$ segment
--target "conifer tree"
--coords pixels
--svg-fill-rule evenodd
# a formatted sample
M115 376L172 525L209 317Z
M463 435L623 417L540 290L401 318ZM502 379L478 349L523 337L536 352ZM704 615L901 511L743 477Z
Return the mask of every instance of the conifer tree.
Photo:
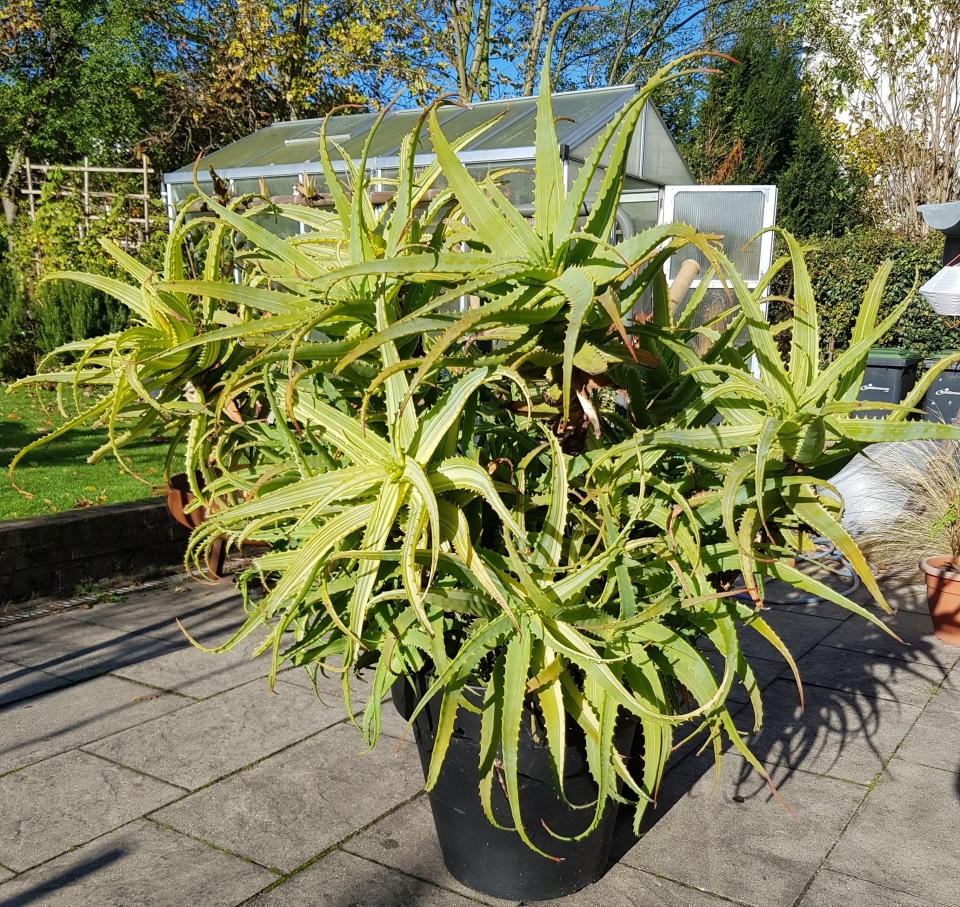
M699 104L686 155L699 182L710 184L773 184L779 186L778 223L800 236L841 234L859 221L857 176L844 172L826 134L824 124L809 88L805 84L799 47L780 38L775 28L741 34L730 52L737 62L722 62L711 77Z

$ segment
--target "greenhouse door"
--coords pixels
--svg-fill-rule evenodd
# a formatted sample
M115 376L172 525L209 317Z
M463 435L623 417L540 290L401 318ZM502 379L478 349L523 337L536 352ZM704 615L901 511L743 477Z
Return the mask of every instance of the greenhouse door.
M668 186L664 188L660 219L661 224L676 222L686 223L701 232L722 236L720 243L727 257L739 271L749 288L754 289L772 264L774 240L772 231L757 235L775 225L777 194L776 186ZM667 265L667 280L671 283L685 260L694 258L701 267L701 279L706 276L707 262L700 252L689 245L671 258ZM710 288L722 288L720 281L711 279ZM699 285L700 278L692 286Z
M686 223L703 233L719 235L721 246L726 256L737 269L750 289L755 289L773 262L774 234L769 230L776 222L777 188L769 185L746 186L732 185L728 186L668 186L664 188L660 219L661 224L676 222ZM687 246L670 259L665 267L667 280L671 284L685 261L693 258L701 266L699 277L693 281L680 309L686 306L695 289L708 277L710 281L692 321L694 328L713 321L718 328L723 325L722 315L732 308L732 300L721 282L708 273L708 265L703 255L692 246ZM761 309L767 318L768 303L761 301ZM758 373L758 366L753 356L752 370ZM741 340L747 340L745 331Z

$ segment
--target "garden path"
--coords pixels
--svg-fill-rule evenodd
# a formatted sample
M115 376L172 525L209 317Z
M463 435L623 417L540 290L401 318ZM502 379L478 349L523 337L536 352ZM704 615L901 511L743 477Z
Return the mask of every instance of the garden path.
M458 886L442 865L412 739L396 747L403 723L386 708L385 741L365 755L359 734L346 720L333 681L319 704L300 669L282 672L273 694L267 690L265 661L249 659L250 647L211 657L185 644L174 617L206 644L221 638L237 624L238 604L229 589L189 583L131 594L126 600L0 626L0 903L6 907L159 907L170 904L197 907L430 907L501 903ZM557 907L723 907L960 906L960 650L936 642L917 589L903 586L895 597L901 610L891 622L903 646L833 606L774 605L769 619L797 657L807 700L803 714L787 667L760 637L744 640L764 691L765 726L751 742L795 816L786 811L739 755L729 752L717 778L710 758L687 744L677 752L641 841L620 823L610 870L596 886L556 903ZM753 717L745 703L734 718L746 730Z

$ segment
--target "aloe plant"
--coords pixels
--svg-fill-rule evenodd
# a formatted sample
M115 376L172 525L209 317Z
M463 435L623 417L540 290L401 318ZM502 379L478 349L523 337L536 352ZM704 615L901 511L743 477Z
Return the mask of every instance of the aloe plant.
M193 433L184 468L205 473L211 516L193 533L189 557L199 564L217 537L265 542L270 548L238 580L244 593L255 578L266 589L224 651L257 632L272 662L271 683L285 663L341 673L348 706L351 673L373 675L361 725L370 745L377 741L383 698L396 681L425 670L430 686L416 710L440 696L439 727L426 787L438 779L459 709L467 686L480 688L483 744L479 759L481 800L491 822L493 780L499 760L517 834L531 846L518 796L518 739L524 706L540 709L560 791L568 715L585 732L590 770L599 790L587 835L625 788L637 802L636 823L652 802L677 735L702 734L720 757L724 736L767 778L730 717L726 701L735 680L745 684L759 727L763 706L738 634L754 630L778 649L797 674L790 652L762 616L763 581L779 579L879 623L871 613L791 566L809 531L835 542L881 605L886 606L868 566L839 522L841 504L830 492L829 475L869 442L958 436L951 427L906 420L928 384L958 357L940 361L904 403L879 420L852 419L869 349L907 305L877 324L887 265L867 290L850 349L824 369L820 364L818 324L802 248L786 234L787 256L751 291L712 238L679 223L651 229L613 247L610 242L631 139L648 97L689 61L661 70L608 124L568 192L564 185L552 110L548 48L537 103L534 216L529 220L510 206L493 174L480 181L468 175L430 108L404 141L393 200L375 211L365 191L366 152L340 182L321 136L321 158L336 218L316 215L316 233L282 241L236 208L205 197L210 228L244 236L240 284L215 267L200 280L187 280L177 267L143 280L144 292L190 307L156 346L142 353L132 377L96 345L121 406L150 406L149 391L164 386L157 404ZM685 246L696 246L728 289L729 309L703 327L692 326L707 281L680 312L672 309L662 265ZM793 271L795 317L786 325L768 326L759 303L767 283L785 267ZM614 745L616 723L633 715L643 736L643 770L634 774ZM187 408L182 389L222 358L220 343L235 357ZM418 174L413 156L426 129L437 163ZM653 317L631 316L644 292L653 296ZM780 355L776 333L791 331L788 356ZM711 668L703 643L719 651L722 669ZM88 380L87 364L75 366L70 381Z

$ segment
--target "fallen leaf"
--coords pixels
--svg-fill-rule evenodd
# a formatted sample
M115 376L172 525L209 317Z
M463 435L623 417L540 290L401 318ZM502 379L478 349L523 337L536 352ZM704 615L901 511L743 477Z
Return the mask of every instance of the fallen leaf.
M159 698L159 694L155 694L151 695L144 695L134 696L132 701L142 701L153 700Z

